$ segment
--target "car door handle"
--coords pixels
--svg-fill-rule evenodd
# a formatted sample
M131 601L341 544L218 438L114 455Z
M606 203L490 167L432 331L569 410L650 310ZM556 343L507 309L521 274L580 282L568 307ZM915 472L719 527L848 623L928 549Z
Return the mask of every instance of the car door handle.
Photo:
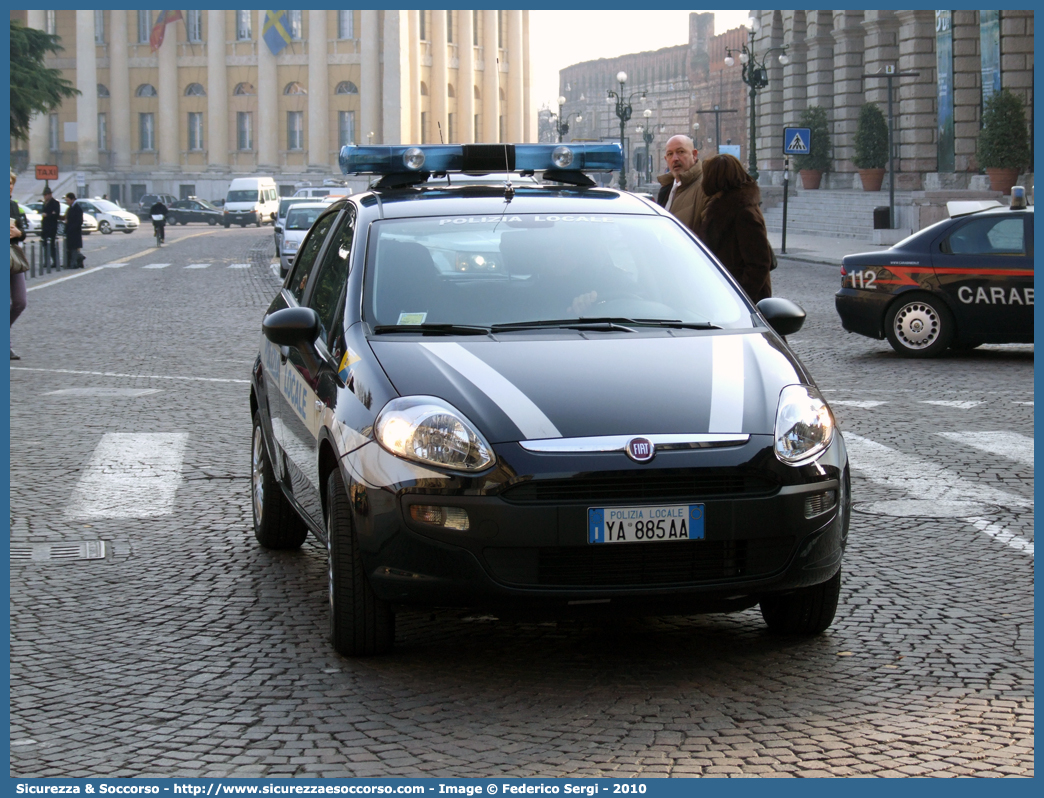
M315 409L320 411L323 409L324 405L322 401L317 399L314 401Z

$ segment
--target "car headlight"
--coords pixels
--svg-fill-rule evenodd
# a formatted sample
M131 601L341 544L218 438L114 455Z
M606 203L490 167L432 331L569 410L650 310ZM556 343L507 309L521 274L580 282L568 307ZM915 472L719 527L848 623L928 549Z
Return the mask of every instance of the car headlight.
M831 443L835 427L835 423L829 408L815 387L804 385L788 385L781 391L776 416L774 432L774 448L777 459L789 465L796 465L812 459L826 449Z
M284 251L288 252L292 252L296 251L299 247L299 241L284 241L282 246Z
M495 462L495 455L486 440L460 412L443 400L428 396L394 398L380 411L375 424L375 437L380 445L393 454L408 459L444 468L465 471L477 471L487 468Z

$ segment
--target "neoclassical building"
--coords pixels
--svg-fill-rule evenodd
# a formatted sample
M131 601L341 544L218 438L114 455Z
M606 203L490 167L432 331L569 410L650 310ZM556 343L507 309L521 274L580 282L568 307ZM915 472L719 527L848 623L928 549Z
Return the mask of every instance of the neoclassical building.
M977 188L986 186L974 156L984 99L993 91L1006 88L1022 96L1031 133L1033 121L1033 10L893 11L847 10L789 11L767 10L751 12L760 24L754 41L757 54L786 45L789 63L783 66L774 55L767 60L768 86L759 92L757 103L757 151L762 184L782 182L781 134L785 126L795 126L803 109L813 104L825 108L830 118L833 158L826 185L835 188L853 187L859 183L852 160L857 121L861 104L869 101L887 109L887 80L863 75L882 75L889 66L899 73L918 73L895 79L893 103L897 157L897 189L925 190Z
M65 51L50 60L82 93L51 114L34 118L28 142L12 142L12 161L33 164L58 163L61 174L82 173L89 194L106 193L127 203L146 192L162 191L176 195L223 196L229 180L239 174L272 174L285 192L296 182L338 176L337 153L346 143L487 142L536 140L536 114L531 107L528 12L515 10L449 11L308 10L287 12L289 42L275 55L263 37L267 11L208 10L182 11L182 19L167 25L162 46L153 51L149 39L159 11L91 10L11 11L11 18L58 35Z

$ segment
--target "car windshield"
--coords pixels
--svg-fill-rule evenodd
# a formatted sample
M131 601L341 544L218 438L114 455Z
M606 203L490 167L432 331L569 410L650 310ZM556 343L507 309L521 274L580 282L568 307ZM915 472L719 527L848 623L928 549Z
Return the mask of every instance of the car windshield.
M90 201L92 205L100 211L108 213L124 210L114 203L110 201L102 199L94 199Z
M259 192L255 189L253 190L241 190L229 191L227 197L227 202L257 202L259 199Z
M201 206L206 209L213 210L217 210L216 207L206 200L201 199L197 199L192 201L197 203Z
M289 211L285 225L285 229L290 230L305 230L309 229L323 209L321 208L294 208Z
M290 207L296 204L300 204L306 200L303 198L285 198L280 200L280 204L277 215L278 218L285 218Z
M650 326L684 326L751 327L750 309L708 256L673 221L659 216L619 215L513 214L502 216L471 216L377 221L371 229L365 278L364 318L376 327L430 324L491 326L520 324L553 326L586 320Z

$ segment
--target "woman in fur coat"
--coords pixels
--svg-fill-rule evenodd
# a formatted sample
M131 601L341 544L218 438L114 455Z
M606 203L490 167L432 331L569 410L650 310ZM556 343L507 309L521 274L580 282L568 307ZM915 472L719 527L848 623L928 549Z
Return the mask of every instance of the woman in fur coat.
M708 200L697 234L735 278L755 303L771 295L770 271L773 255L768 239L765 221L760 208L760 189L738 159L731 155L723 154L711 158L703 163L703 188Z

